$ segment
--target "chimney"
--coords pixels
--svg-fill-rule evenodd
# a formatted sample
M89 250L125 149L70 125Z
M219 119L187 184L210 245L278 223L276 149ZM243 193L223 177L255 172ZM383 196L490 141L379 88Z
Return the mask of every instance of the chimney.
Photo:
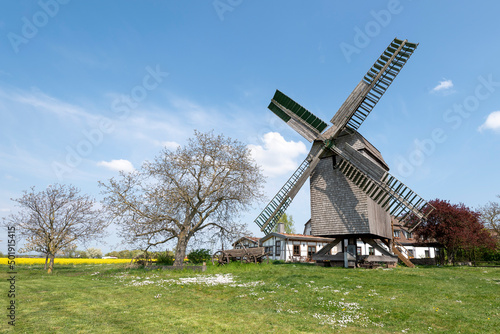
M278 233L282 234L285 233L284 223L278 223Z

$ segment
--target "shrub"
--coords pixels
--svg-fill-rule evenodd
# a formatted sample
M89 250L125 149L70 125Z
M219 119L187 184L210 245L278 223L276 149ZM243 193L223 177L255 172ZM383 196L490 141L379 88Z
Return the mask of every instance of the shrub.
M157 255L156 259L157 259L156 263L162 265L173 265L174 261L174 255L170 252L166 251L164 252L158 252Z
M206 249L197 249L199 250L194 250L189 253L187 257L188 257L189 261L195 264L198 264L204 262L208 262L211 258L210 250Z
M500 260L500 247L495 250L487 250L483 253L482 260L485 261L492 261L499 262Z

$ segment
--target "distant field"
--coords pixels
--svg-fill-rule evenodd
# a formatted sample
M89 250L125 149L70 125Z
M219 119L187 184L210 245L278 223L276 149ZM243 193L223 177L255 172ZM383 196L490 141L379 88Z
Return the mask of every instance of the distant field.
M437 267L404 268L367 270L359 269L327 268L296 264L245 264L235 263L221 267L209 266L205 273L161 271L145 271L141 269L125 269L123 264L91 264L69 265L56 263L54 275L45 274L42 265L21 265L17 267L16 282L16 333L296 333L497 333L500 326L500 268ZM6 311L8 284L7 266L2 265L0 277L0 306ZM2 316L0 331L15 332L7 324L6 316Z
M98 259L76 258L55 258L54 263L56 265L67 265L71 264L75 265L80 264L119 264L130 263L132 259ZM16 258L16 264L21 265L37 265L46 263L44 258ZM8 258L0 258L0 265L8 265Z

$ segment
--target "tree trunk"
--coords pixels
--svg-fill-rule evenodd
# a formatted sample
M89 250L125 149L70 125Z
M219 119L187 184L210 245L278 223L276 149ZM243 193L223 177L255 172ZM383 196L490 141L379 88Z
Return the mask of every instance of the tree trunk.
M175 255L174 266L179 266L183 265L183 262L186 255L186 250L189 238L185 232L181 232L178 238L178 242L175 251Z
M53 272L53 268L55 255L50 254L52 255L50 255L50 260L49 267L47 273L50 274Z
M49 256L47 252L46 256L44 268L44 270L47 270L47 265Z
M456 254L455 250L451 251L448 251L448 264L452 264L454 267L455 263L455 252Z

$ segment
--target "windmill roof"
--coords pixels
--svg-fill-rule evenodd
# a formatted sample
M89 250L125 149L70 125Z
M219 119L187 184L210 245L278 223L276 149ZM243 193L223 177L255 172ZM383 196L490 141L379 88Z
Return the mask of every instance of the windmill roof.
M388 171L389 167L383 158L379 150L374 147L371 143L358 132L356 130L354 133L352 132L343 131L341 135L337 139L344 140L350 144L355 149L359 151L365 151L368 156L373 160L379 163L381 167L382 167Z
M389 170L389 166L387 164L384 160L380 151L373 146L368 140L361 135L362 134L357 133L359 136L360 141L364 144L367 151L375 158L388 170Z

